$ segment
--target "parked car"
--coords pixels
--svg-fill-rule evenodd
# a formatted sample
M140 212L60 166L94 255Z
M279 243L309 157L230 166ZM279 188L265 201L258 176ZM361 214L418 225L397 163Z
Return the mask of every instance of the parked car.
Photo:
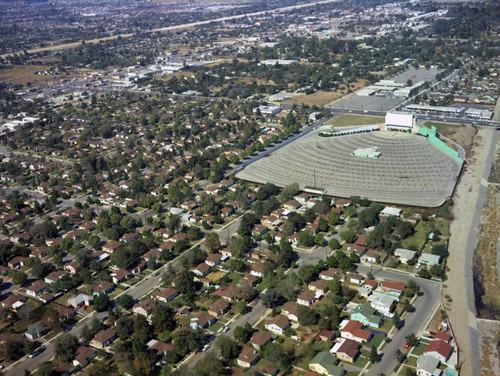
M225 333L229 331L231 329L229 327L225 326L223 329L223 333Z
M211 345L207 344L203 346L202 350L203 352L207 351L210 347L210 346Z
M409 348L409 344L407 341L404 346L404 349L408 349Z

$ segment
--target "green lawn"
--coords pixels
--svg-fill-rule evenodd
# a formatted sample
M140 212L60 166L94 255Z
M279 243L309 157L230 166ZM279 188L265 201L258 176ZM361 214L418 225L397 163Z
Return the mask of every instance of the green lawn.
M362 368L368 363L368 359L362 356L359 356L353 364L353 365L357 367Z
M406 365L407 364L412 366L416 366L417 360L419 358L412 356L411 356L407 357Z
M369 125L376 124L384 122L384 118L375 116L356 115L346 114L341 114L333 119L329 124L335 127L352 126L361 125Z
M402 245L405 249L412 245L417 247L418 250L421 250L427 238L429 230L429 226L425 221L420 221L415 227L415 231L416 232L402 241Z
M436 229L438 229L444 237L449 237L449 223L444 220L437 220L435 224Z
M216 332L224 326L221 322L218 321L212 325L209 328L208 326L208 330L214 333Z
M411 354L419 356L422 355L423 352L425 347L428 345L421 343L414 348L414 349Z
M385 337L386 336L380 335L376 335L372 337L372 338L368 344L371 348L371 346L375 346L376 348L384 341Z
M264 279L262 282L257 285L255 289L260 292L264 291L264 290L270 286L270 281Z

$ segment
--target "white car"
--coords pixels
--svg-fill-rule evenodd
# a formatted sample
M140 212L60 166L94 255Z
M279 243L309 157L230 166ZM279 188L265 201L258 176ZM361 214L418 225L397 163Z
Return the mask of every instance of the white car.
M203 346L202 350L203 352L207 351L210 347L210 346L211 345L207 344Z
M224 327L222 332L225 333L229 331L230 329L230 328L226 326Z

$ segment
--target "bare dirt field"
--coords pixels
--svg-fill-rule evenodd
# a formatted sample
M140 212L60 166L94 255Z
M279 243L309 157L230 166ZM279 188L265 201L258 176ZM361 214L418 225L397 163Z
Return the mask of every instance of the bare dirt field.
M425 122L424 125L428 127L435 126L438 132L444 136L447 137L461 145L465 150L468 156L471 149L473 140L477 132L477 128L471 125L467 124L457 124L438 122Z
M447 264L450 270L447 275L448 279L443 289L444 295L449 297L445 303L445 307L460 351L460 362L462 362L462 375L476 375L475 371L479 370L478 347L478 336L474 328L478 325L475 317L473 289L471 286L473 278L472 263L472 254L474 247L475 222L478 217L477 204L482 202L482 198L484 194L483 179L485 172L489 170L489 155L491 143L495 135L493 130L481 128L474 140L472 150L467 161L467 166L457 187L454 202L455 203L453 213L455 217L450 229L450 240L449 244L450 254Z
M500 346L499 342L500 336L500 321L482 320L481 318L478 322L478 327L480 339L480 353L481 357L480 361L481 369L481 376L497 376L500 369Z
M331 92L321 91L317 91L316 93L305 95L301 95L286 101L283 103L292 104L300 104L312 106L314 105L319 106L323 106L344 96L348 93L347 88L345 84L341 84L337 90ZM365 80L361 80L350 84L350 90L355 91L365 86Z
M27 77L33 77L37 73L51 68L47 65L19 65L17 66L13 66L13 68L0 70L0 81L3 81L17 83L24 83L20 81Z

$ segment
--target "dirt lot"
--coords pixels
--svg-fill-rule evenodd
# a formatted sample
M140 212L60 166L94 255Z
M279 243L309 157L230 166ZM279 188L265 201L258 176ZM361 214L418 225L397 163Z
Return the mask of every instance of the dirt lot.
M424 125L428 127L435 126L438 132L439 133L447 137L461 145L465 150L468 156L472 145L473 139L477 132L477 128L476 128L471 125L466 125L446 123L436 122L425 122Z
M480 351L481 357L480 361L481 367L481 376L491 376L498 375L498 370L500 370L500 346L499 342L500 336L500 321L480 320L478 322L478 328L480 339Z
M48 83L56 81L60 79L77 77L82 76L78 73L72 73L68 74L58 75L56 80L53 79L54 75L39 75L36 73L42 71L52 68L48 65L21 65L19 66L14 66L13 68L9 69L0 70L0 81L8 82L12 84L41 83Z
M480 235L477 247L475 251L474 260L476 307L479 317L487 319L493 319L500 320L500 297L498 293L500 290L499 274L497 262L498 244L500 233L500 186L498 185L500 157L500 144L497 143L496 155L490 171L488 182L493 183L488 186L487 198L483 210L481 218L481 228Z
M307 95L301 95L286 101L283 103L292 104L302 104L312 106L314 105L319 106L323 106L346 95L347 94L346 85L342 83L337 90L330 92L322 91L318 91L315 93ZM351 91L355 91L365 86L365 80L361 80L351 84Z

